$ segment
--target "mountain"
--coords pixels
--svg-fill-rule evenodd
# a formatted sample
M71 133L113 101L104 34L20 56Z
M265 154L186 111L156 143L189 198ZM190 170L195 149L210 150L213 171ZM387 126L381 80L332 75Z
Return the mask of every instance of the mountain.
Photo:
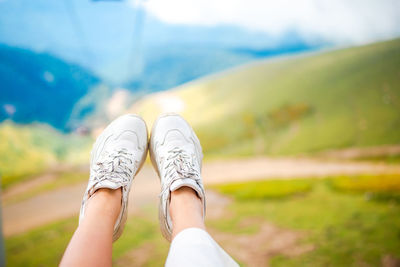
M28 123L37 121L47 123L60 130L68 130L68 123L72 111L77 101L84 96L96 85L100 82L95 76L77 65L68 63L48 54L43 54L23 49L0 45L0 82L1 86L0 97L0 121L7 119L11 119L16 122L21 123ZM82 117L91 112L91 107L89 104L86 110L81 110L77 117Z
M67 62L48 54L38 53L24 49L0 45L0 81L3 85L3 89L0 93L0 122L8 118L19 123L43 122L63 131L74 130L82 126L92 129L113 117L107 113L107 103L112 95L118 92L118 87L113 89L102 82L88 71L78 65ZM147 63L139 70L132 69L124 74L131 76L131 82L127 83L125 89L129 91L127 98L130 103L148 93L166 90L211 73L254 60L266 54L270 55L279 54L285 51L289 53L296 51L296 47L301 50L308 49L299 43L273 50L232 49L211 47L194 46L188 47L184 46L168 47L161 49L149 48L145 54Z
M253 31L231 25L199 26L193 25L169 24L161 21L147 12L139 5L135 7L131 1L82 1L78 0L60 1L38 0L34 1L15 0L0 2L0 43L25 48L39 53L46 52L68 62L74 62L96 74L101 79L120 87L127 87L133 91L143 84L143 90L163 90L178 85L182 82L244 63L254 59L270 55L270 53L256 53L262 51L271 51L275 54L281 54L301 48L302 51L328 45L326 41L313 37L313 42L304 40L301 34L294 30L272 35L261 32ZM163 85L148 76L167 82ZM169 69L164 66L172 63Z
M400 143L400 78L399 74L400 58L400 39L364 46L264 60L194 81L169 91L152 94L135 103L128 111L141 114L150 123L161 112L173 111L182 113L193 125L199 136L206 154L229 155L250 155L259 154L282 155L314 152L329 149L348 147L360 147Z
M144 50L142 57L141 64L132 65L131 72L126 73L130 78L124 87L133 92L141 91L146 93L166 90L199 78L208 75L263 58L314 50L318 48L299 41L273 48L260 49L245 47L239 47L203 46L194 44L174 45L163 47L150 47Z

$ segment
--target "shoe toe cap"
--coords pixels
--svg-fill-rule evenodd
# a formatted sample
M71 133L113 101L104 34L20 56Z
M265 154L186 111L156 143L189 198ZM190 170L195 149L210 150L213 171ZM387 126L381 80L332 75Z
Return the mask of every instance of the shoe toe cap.
M161 142L161 144L169 133L178 131L184 137L189 139L192 134L192 130L188 123L179 115L171 114L167 114L169 115L164 115L158 118L154 126L152 133L152 139L156 142Z
M119 140L120 139L126 139L128 140L134 136L136 136L137 140L139 146L142 146L147 143L147 128L145 122L139 116L132 114L128 114L120 117L115 120L112 124L112 130L113 134L117 136Z

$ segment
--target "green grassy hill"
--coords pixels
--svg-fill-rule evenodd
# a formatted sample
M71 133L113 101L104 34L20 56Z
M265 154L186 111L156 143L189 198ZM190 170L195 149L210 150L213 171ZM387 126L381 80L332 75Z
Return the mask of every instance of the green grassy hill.
M36 124L23 126L17 125L9 121L0 124L0 140L6 140L0 143L0 170L1 184L3 189L24 179L28 179L29 175L36 174L44 170L53 164L64 163L75 163L88 162L90 147L92 142L89 137L84 137L62 134L49 126L40 124Z
M242 155L261 154L278 155L308 153L334 148L359 147L400 143L400 39L363 46L313 54L262 61L190 83L171 91L151 95L136 103L129 111L138 113L152 121L159 112L170 111L179 111L195 126L206 153L221 155Z

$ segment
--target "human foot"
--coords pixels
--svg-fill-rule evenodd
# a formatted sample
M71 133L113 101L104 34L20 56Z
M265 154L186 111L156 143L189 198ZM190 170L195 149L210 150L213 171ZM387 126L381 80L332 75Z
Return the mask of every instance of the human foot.
M136 174L144 163L147 153L147 130L145 122L138 116L129 114L120 117L113 121L102 133L97 139L94 145L91 153L90 174L88 185L83 198L80 214L80 223L83 221L89 200L97 190L104 188L115 190L120 188L122 192L121 206L120 211L115 223L113 237L113 241L116 241L122 233L127 216L128 197L133 179Z
M204 188L202 183L201 172L202 151L200 143L192 128L182 117L176 114L167 114L159 117L154 124L150 141L150 156L153 164L158 173L161 183L161 190L159 206L159 217L161 230L163 235L167 240L171 241L173 229L170 213L170 205L171 193L183 187L191 188L197 195L201 202L202 212L203 218L205 213L205 199Z

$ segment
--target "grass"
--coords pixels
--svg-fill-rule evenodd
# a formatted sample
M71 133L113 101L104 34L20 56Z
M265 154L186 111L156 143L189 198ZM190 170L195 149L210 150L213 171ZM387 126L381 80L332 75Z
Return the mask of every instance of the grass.
M400 174L385 174L377 176L369 175L362 175L349 177L347 176L341 176L330 179L333 187L337 189L342 191L355 192L364 192L387 193L393 193L400 192Z
M400 203L391 199L379 200L365 197L365 192L378 192L384 195L399 192L400 180L398 175L374 176L350 176L330 177L326 179L312 179L268 181L237 183L230 185L218 185L213 188L233 197L233 202L227 207L225 217L207 221L208 228L228 233L234 236L243 233L257 234L263 222L272 223L281 228L300 231L307 234L300 242L313 245L315 250L293 257L275 255L270 262L270 266L377 266L381 264L382 258L388 255L400 259ZM77 218L70 218L38 228L29 232L7 238L6 242L7 262L9 266L52 266L57 265L77 225ZM113 246L113 261L115 266L130 266L136 264L147 266L159 266L164 264L168 250L168 244L160 235L155 207L145 209L140 215L130 216L123 235ZM130 253L135 250L147 255L142 263ZM254 225L244 226L243 221L254 218ZM147 244L149 249L141 251ZM239 189L247 193L239 193ZM231 255L237 259L239 255Z
M336 177L330 180L330 183L333 188L339 191L345 192L360 193L364 193L367 198L378 200L385 200L396 201L400 203L400 174L393 174L391 175L381 175L378 177L370 175L357 176L347 177L346 176Z
M291 180L280 180L262 181L246 182L226 184L212 187L211 188L215 189L219 192L224 194L228 194L235 197L238 201L243 200L257 200L280 198L306 193L312 189L313 180L307 179L295 179Z
M5 240L6 252L6 260L7 266L56 266L59 262L78 222L77 218L69 218L71 219L64 220L41 227L27 233L11 237Z
M145 117L147 121L153 121L157 113L165 111L161 103L182 103L184 109L180 112L194 127L201 141L207 156L252 155L256 154L287 155L302 153L312 153L327 149L338 149L348 147L361 147L400 143L400 82L398 71L400 59L400 39L390 41L322 53L263 61L199 80L182 86L174 90L151 95L133 105L131 111L137 112Z
M43 226L29 232L10 237L6 239L6 260L8 266L57 266L60 261L70 239L78 224L78 218L74 217ZM115 266L119 266L129 260L131 266L136 260L129 257L129 252L133 249L138 248L146 243L152 243L152 248L146 266L160 266L164 263L168 249L168 243L164 241L159 232L157 218L150 219L146 214L143 217L137 216L133 219L128 220L124 230L124 235L113 245L113 262Z
M260 199L258 196L263 190L267 196L270 190L268 181L254 187L254 183L242 184L242 189L246 191L254 190L253 198L249 192L245 201L235 201L230 207L230 211L233 215L227 220L216 221L212 225L221 230L238 233L242 221L246 218L260 218L284 228L303 231L309 234L302 242L313 244L316 248L312 251L296 257L287 257L279 255L271 259L271 266L351 266L370 265L375 266L380 265L383 257L389 255L400 259L400 205L396 202L390 201L376 201L366 198L363 193L367 191L378 191L382 194L392 192L392 189L380 185L379 181L384 180L386 185L394 183L397 189L400 184L399 177L393 179L368 176L368 178L361 178L360 182L366 182L368 186L358 186L351 182L359 178L347 177L337 177L336 189L332 187L331 181L335 181L335 178L313 181L312 189L305 194L297 195L290 194L285 197ZM347 193L347 189L351 183L351 189L357 188L357 193ZM227 194L237 197L237 193L234 191ZM224 190L227 185L220 185L220 191ZM288 183L290 188L293 181L282 181ZM271 180L270 185L275 186L276 182ZM283 189L282 196L287 190Z
M130 219L125 227L123 236L116 242L113 248L113 261L116 266L129 266L141 264L148 266L163 266L167 256L169 245L166 240L164 240L160 233L158 221L155 210L150 209L151 215L147 214L142 217L137 216ZM150 244L151 249L142 253L146 253L144 262L135 262L138 260L130 255L131 250Z
M0 143L0 172L2 189L6 189L12 185L20 182L42 172L50 166L61 162L71 164L87 162L89 155L89 150L92 142L89 137L82 137L71 134L68 135L60 133L51 127L39 124L23 126L7 121L0 124L0 139L6 141Z

